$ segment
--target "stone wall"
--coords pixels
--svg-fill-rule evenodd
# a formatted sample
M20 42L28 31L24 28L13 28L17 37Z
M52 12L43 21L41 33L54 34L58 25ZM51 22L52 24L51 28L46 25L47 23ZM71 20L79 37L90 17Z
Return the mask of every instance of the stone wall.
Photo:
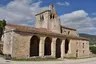
M59 17L56 13L56 11L55 11L49 10L51 11L42 12L36 15L36 27L39 28L45 28L51 31L58 33L60 33L60 27L61 23L59 19ZM43 20L42 18L43 16ZM54 16L54 17L53 18L53 16ZM51 17L52 17L52 18L51 19Z
M77 31L72 30L68 29L61 28L62 32L62 34L70 36L79 36L77 32Z
M12 49L13 37L13 33L11 28L9 27L5 27L5 29L4 33L2 37L2 41L4 42L3 49L3 54L12 54Z
M6 30L2 38L3 42L4 40L3 53L6 54L11 54L12 57L21 58L30 58L30 39L31 39L33 35L35 35L39 37L40 37L39 48L39 57L44 57L44 46L46 37L48 37L52 38L51 47L51 55L49 56L54 57L56 57L56 41L58 37L60 40L62 40L60 47L61 50L58 51L60 51L60 55L58 55L62 57L60 58L69 57L85 57L89 56L89 42L85 40L78 40L72 39L68 39L69 41L68 48L68 52L69 53L65 54L65 43L67 43L66 40L66 38L59 37L54 36L56 37L52 36L39 34L35 34L27 32L14 32L13 30L9 30L9 27L8 30Z
M30 40L34 34L30 33L17 32L13 34L15 35L12 37L14 37L13 42L14 42L12 48L12 57L15 58L13 57L20 58L30 58ZM39 57L44 57L44 48L45 38L48 36L40 35L35 35L40 37L39 48ZM53 57L57 56L55 55L56 49L55 50L56 46L56 39L58 39L54 37L50 37L52 38L51 49L51 55L49 56ZM60 55L61 55L63 59L64 55L64 42L62 39L63 44L62 42L61 49L62 51ZM35 50L35 49L34 48L34 50Z
M3 52L5 54L11 54L11 55L14 59L15 57L18 58L30 58L30 39L31 39L33 35L35 35L39 37L40 37L39 48L39 57L44 57L44 50L45 38L48 37L52 38L51 49L51 55L49 56L54 57L56 57L56 42L57 38L60 38L62 41L61 45L59 46L61 46L59 51L61 51L60 56L62 57L60 58L69 57L79 57L77 58L81 57L85 57L89 56L89 42L85 40L79 40L71 39L67 39L69 40L69 44L68 47L69 45L68 49L69 47L68 52L69 53L65 54L65 42L66 44L65 38L55 37L50 36L46 35L34 34L26 32L12 32L14 31L6 33L5 32L4 39L4 45L3 49L4 47Z
M49 16L50 12L46 12L41 14L40 14L36 16L36 27L39 28L44 28L49 29ZM43 20L39 17L43 17L44 19Z
M77 58L88 57L89 55L89 42L85 40L75 40L71 39L69 45L69 50L67 55L66 53L66 57L79 57Z
M13 42L14 42L12 48L13 48L12 51L12 57L21 58L28 58L29 56L30 51L29 53L29 51L30 47L29 49L30 41L30 40L32 36L32 34L25 33L21 33L21 35L19 31L18 33L14 33L13 39L14 37Z
M21 58L30 58L30 40L34 34L30 33L28 33L16 32L15 34L14 32L14 36L13 43L14 41L12 48L12 57ZM67 54L65 54L65 45L66 41L65 43L65 37L64 39L60 39L62 40L61 47L61 55L60 53L61 57L61 58L68 57L78 57L79 58L80 57L89 56L89 42L84 40L76 40L70 39L69 44L69 49ZM44 57L44 45L45 41L44 43L46 37L48 36L40 35L35 35L40 37L39 48L39 57ZM53 57L56 57L56 39L59 37L50 37L52 38L51 49L51 55L49 56ZM83 46L84 44L84 48Z

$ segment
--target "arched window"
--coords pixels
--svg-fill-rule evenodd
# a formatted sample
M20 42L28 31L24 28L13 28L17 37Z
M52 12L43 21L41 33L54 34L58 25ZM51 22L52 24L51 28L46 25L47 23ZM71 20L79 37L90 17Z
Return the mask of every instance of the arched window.
M84 42L83 44L83 49L84 47Z
M30 42L30 57L35 56L39 56L39 44L40 38L39 37L34 35L34 36L31 37Z
M70 33L70 31L68 31L68 36Z
M42 21L44 20L44 16L42 14L40 17L41 22Z
M54 14L50 14L50 19L54 19L55 18Z
M52 38L48 37L46 37L45 42L44 55L51 55L51 46Z
M50 19L52 19L52 13L50 16Z
M65 41L65 54L67 54L69 49L69 42L70 42L67 38Z
M54 16L53 14L53 18L54 20Z
M61 46L62 40L58 38L56 40L56 58L60 58L61 56Z

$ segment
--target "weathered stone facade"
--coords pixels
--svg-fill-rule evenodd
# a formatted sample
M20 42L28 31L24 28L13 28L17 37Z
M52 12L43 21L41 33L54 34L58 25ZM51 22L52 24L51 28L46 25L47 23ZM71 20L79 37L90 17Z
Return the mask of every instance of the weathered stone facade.
M35 57L33 56L38 57L43 57L41 58L48 57L58 58L71 57L88 57L89 55L89 41L85 38L83 38L79 37L78 33L77 33L76 29L66 27L59 25L61 24L58 16L53 5L50 6L51 9L40 13L36 15L36 28L31 27L27 26L17 25L11 24L7 24L5 28L4 34L2 40L4 41L3 52L5 54L10 54L14 59L14 57L17 58L26 58Z

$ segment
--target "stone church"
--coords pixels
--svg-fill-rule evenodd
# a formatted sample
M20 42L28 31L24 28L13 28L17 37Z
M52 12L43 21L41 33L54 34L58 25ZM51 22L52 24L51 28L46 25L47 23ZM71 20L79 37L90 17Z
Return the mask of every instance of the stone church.
M50 5L49 9L39 13L35 15L36 17L36 26L34 27L27 26L21 25L12 24L8 24L5 26L5 30L3 36L2 35L3 47L3 54L7 54L11 55L12 58L26 58L39 57L44 58L49 57L56 58L73 57L81 58L82 57L88 57L89 55L89 43L88 39L80 37L79 36L79 35L76 30L76 29L71 28L67 27L66 27L62 25L61 24L59 17L55 9L54 5Z

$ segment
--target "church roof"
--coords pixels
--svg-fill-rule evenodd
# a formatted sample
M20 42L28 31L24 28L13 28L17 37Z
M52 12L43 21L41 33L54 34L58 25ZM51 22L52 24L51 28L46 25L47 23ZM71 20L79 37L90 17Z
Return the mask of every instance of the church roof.
M46 32L52 32L50 31L45 28L37 28L29 26L22 25L12 24L7 24L6 26L12 27L14 29L18 31L21 30L19 31L23 31L28 32L26 31L30 32L28 31L33 31Z
M67 27L62 25L61 26L61 27L67 29L76 31L76 29Z
M22 25L12 24L7 24L6 26L13 28L15 32L16 31L27 32L35 33L39 34L37 33L48 35L54 36L67 38L74 39L84 40L88 40L88 39L80 37L72 36L68 36L58 33L53 32L48 30L49 29L43 28L37 28L29 26Z

